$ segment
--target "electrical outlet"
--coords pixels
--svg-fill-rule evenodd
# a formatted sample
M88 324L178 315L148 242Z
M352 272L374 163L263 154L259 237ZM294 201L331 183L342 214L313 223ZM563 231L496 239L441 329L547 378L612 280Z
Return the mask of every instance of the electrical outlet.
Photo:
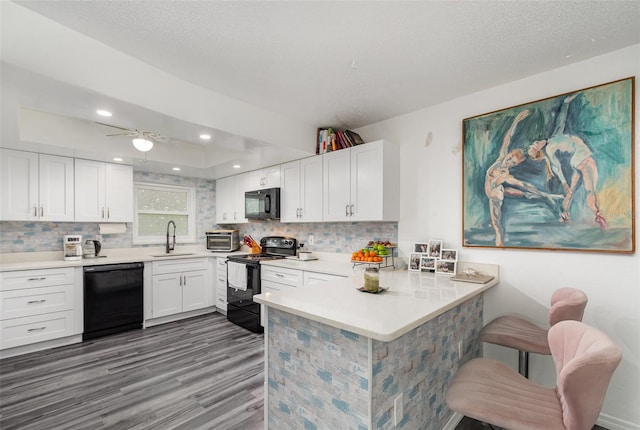
M308 244L310 245L314 245L314 237L313 235L309 235L308 238Z
M399 426L397 425L401 422L403 415L403 394L401 393L395 398L394 403L394 426Z
M461 360L463 356L463 342L462 340L458 342L458 352L459 360Z

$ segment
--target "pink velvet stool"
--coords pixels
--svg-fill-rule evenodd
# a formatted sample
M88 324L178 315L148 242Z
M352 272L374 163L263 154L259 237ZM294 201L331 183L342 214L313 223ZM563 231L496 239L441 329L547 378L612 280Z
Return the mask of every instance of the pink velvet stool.
M555 389L537 385L502 363L482 358L473 359L462 366L453 377L446 396L447 405L454 411L474 419L512 430L591 430L599 415L611 377L622 358L621 350L606 334L581 322L568 320L559 322L549 329L548 342L556 370L557 382Z
M480 340L486 342L519 350L519 361L518 370L523 376L528 377L528 365L530 352L546 355L550 354L547 336L548 330L537 325L523 317L515 315L503 315L493 320L482 328L480 335ZM561 321L568 320L581 321L588 299L585 293L577 289L571 288L560 288L553 293L548 318L550 327Z

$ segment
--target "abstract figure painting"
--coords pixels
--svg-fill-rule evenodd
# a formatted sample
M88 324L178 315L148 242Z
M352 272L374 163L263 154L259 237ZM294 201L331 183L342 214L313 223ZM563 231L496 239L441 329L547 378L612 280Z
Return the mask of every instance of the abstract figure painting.
M630 253L635 253L634 165L634 105L635 81L633 77L477 116L463 120L463 245L467 247L488 247Z

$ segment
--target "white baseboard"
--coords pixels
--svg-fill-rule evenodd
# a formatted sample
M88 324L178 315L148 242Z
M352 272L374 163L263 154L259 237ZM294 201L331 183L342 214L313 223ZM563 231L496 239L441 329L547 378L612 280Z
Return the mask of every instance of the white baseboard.
M459 423L464 417L464 416L456 412L454 412L452 416L447 422L442 429L443 430L455 430L456 427Z
M640 430L640 425L635 423L628 422L605 414L600 414L596 424L609 430Z

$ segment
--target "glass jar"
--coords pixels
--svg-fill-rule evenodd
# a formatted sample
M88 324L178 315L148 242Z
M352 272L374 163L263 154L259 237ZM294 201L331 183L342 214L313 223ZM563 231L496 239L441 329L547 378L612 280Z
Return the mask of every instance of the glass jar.
M377 292L379 289L379 280L380 276L378 268L370 267L365 269L364 276L364 288L369 292Z

